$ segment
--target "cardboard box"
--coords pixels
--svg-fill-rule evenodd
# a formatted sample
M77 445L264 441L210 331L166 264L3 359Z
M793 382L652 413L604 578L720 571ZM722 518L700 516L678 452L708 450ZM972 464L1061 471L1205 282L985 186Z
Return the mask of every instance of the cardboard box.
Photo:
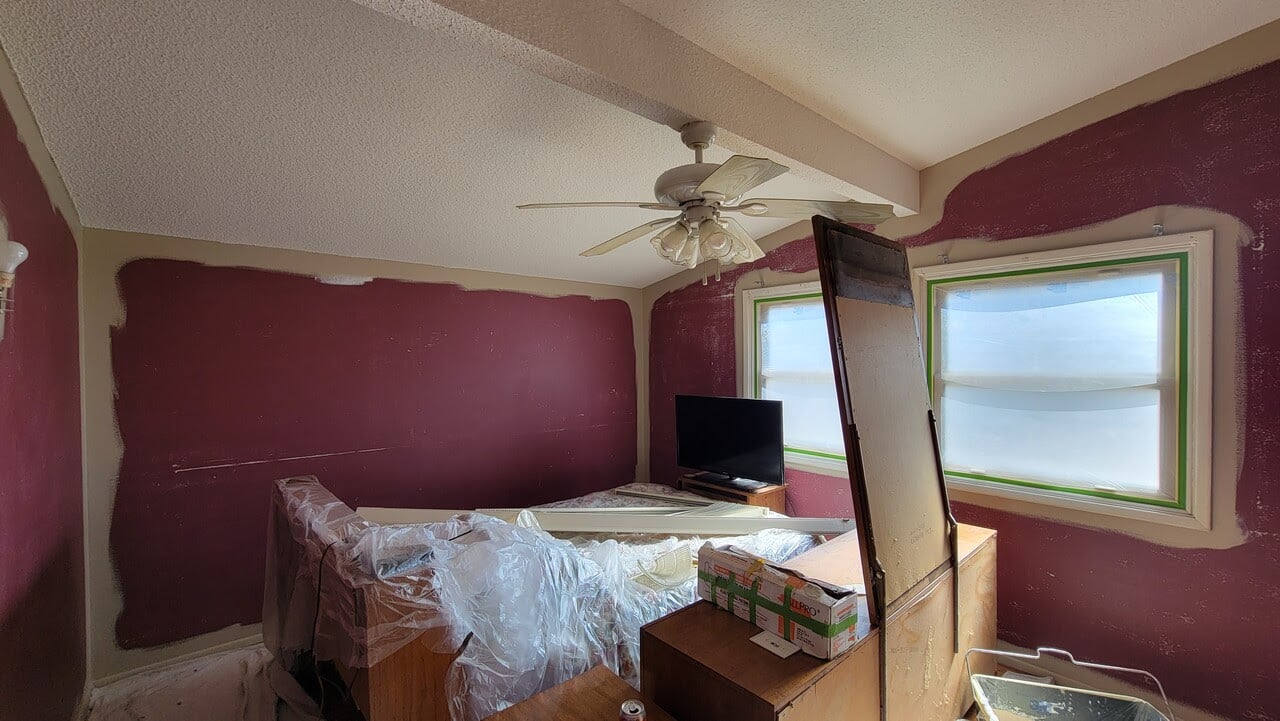
M830 659L849 649L857 639L859 591L831 585L773 565L766 560L732 546L717 548L707 542L698 551L698 593L700 597L764 630L771 632L798 646L802 651L819 658Z

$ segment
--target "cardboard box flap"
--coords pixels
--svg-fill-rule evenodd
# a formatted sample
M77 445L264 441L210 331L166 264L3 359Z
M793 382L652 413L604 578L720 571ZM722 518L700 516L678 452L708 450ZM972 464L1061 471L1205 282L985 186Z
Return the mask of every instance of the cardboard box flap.
M856 594L865 594L865 587L861 585L849 586L843 586L812 577L797 571L777 565L742 548L732 545L728 545L719 549L754 560L763 566L778 574L793 578L818 588L828 595L837 599Z

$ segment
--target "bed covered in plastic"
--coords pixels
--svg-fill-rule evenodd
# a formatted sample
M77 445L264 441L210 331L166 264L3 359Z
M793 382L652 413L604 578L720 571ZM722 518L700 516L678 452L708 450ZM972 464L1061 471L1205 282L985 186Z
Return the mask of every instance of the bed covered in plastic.
M461 515L440 523L385 527L364 520L312 477L279 480L273 492L264 609L264 641L286 668L293 668L306 651L352 668L371 667L421 636L442 654L461 650L447 677L451 715L457 721L480 719L603 663L634 685L638 683L640 626L697 600L695 581L655 588L630 580L638 566L688 541L694 550L702 539L627 537L560 540L536 528L521 527L479 514ZM773 561L784 561L814 546L814 539L806 534L773 529L727 540Z

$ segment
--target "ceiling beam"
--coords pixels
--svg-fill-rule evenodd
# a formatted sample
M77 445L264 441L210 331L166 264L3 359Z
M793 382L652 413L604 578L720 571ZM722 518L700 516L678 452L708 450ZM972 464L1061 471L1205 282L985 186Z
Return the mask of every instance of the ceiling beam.
M791 167L793 173L855 200L893 203L901 216L919 209L919 173L914 168L666 28L614 0L438 0L354 0L385 15L452 38L674 129L692 120L707 120L722 128L716 143L736 153L768 156Z

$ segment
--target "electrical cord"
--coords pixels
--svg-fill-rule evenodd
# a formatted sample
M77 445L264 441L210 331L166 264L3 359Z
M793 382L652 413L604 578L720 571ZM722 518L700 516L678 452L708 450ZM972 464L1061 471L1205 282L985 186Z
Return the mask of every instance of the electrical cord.
M326 679L325 675L320 673L320 657L316 655L316 640L319 635L320 623L320 599L324 589L324 580L325 558L329 558L329 552L339 543L335 540L327 545L320 554L320 567L316 571L316 610L315 615L311 620L311 668L315 673L320 692L320 712L324 714L324 707L326 696L324 687L326 683L334 685L342 695L343 701L351 701L351 688L347 685L340 684L331 679ZM356 674L351 677L353 684L360 673L357 667Z
M313 663L313 670L316 676L320 698L319 703L322 715L324 711L326 697L325 688L326 678L321 674L318 657L315 652L318 635L318 626L321 613L321 602L326 559L330 551L340 541L333 541L326 545L321 555L317 571L315 610L313 618L310 651ZM351 700L350 687L345 688L330 680L342 693L344 700ZM451 542L470 534L475 529L468 529L462 533L449 539ZM464 640L459 651L465 650L474 633L470 633ZM353 685L358 676L361 669L357 668L352 678Z
M319 700L319 707L323 716L326 701L325 682L326 680L320 670L318 657L315 651L318 634L318 626L321 610L320 604L322 595L323 581L325 569L325 561L330 551L339 541L333 541L326 546L321 555L317 572L315 611L313 619L310 649L312 660L313 670L318 684Z
M318 623L320 615L320 605L323 579L325 568L325 561L329 552L339 541L333 541L326 546L321 555L317 572L315 610L312 627L312 634L310 646L310 650L314 653L317 637Z

